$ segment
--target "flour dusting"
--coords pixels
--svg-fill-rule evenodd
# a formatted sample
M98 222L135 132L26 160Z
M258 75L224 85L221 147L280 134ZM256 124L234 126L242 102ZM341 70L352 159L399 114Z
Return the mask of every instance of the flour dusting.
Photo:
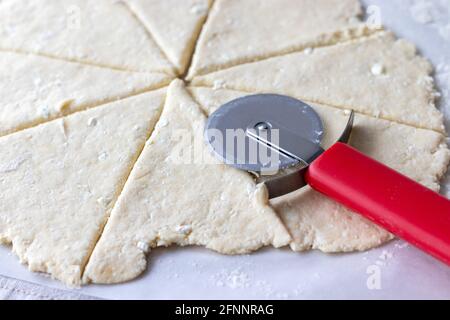
M29 155L22 155L6 163L0 164L0 173L7 173L17 171L23 163L27 161L30 157Z
M225 270L225 269L218 273L212 276L212 279L218 287L225 287L233 289L249 288L251 284L250 276L240 268L233 270Z
M445 40L450 42L450 0L410 0L411 5L410 10L412 18L417 22L421 24L428 25L435 29L440 35Z

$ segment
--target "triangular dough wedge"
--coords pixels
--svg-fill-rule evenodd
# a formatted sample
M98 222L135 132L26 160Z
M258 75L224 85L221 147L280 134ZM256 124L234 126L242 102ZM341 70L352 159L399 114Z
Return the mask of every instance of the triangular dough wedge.
M155 40L165 53L168 58L176 68L179 74L184 74L187 67L190 61L195 45L197 39L208 13L212 0L126 0L129 6L146 26L153 36Z
M88 108L127 97L141 92L160 88L170 83L171 77L162 73L134 73L103 68L57 60L38 56L20 54L8 52L0 52L0 86L2 90L0 97L0 136L44 122L65 115Z
M135 167L113 211L102 236L95 249L86 269L85 280L97 283L114 283L129 280L138 276L146 267L146 254L151 246L184 245L200 245L225 254L239 254L251 252L265 245L282 246L289 244L291 238L277 215L268 204L266 187L256 185L250 175L217 162L210 153L203 139L203 130L206 119L203 113L184 88L182 82L178 80L173 83L168 91L168 97L162 116Z
M425 59L417 55L413 45L403 40L396 40L393 34L384 32L364 39L329 47L316 49L311 52L300 52L240 66L196 78L191 83L197 86L212 86L249 92L275 92L297 97L303 99L347 109L353 109L361 113L415 126L444 132L443 117L434 104L436 95L431 77L432 67Z
M309 188L304 189L271 202L295 240L291 244L292 249L298 251L310 249L317 249L327 252L344 252L370 249L393 238L390 234L357 215ZM419 129L405 125L357 114L354 131L351 140L352 145L366 154L436 191L439 190L439 181L446 172L450 159L450 154L444 138L441 134L430 130ZM321 117L324 123L325 131L323 145L326 149L333 144L340 136L348 120L348 115L345 111L318 104L311 104ZM247 94L242 92L223 90L214 90L206 88L190 88L192 95L204 108L207 113L211 113L224 103Z
M63 59L131 71L155 71L169 73L173 73L173 68L145 29L121 1L109 0L5 0L0 2L0 48L4 49L30 53L35 53Z
M0 243L12 243L13 249L23 263L27 263L32 271L46 272L69 285L79 285L82 271L115 202L137 158L153 128L161 112L165 96L163 89L79 113L0 138Z
M367 34L372 32L359 21L359 17L362 11L358 0L226 0L216 0L200 37L196 52L193 58L193 64L189 74L189 78L239 64L307 48L332 44Z

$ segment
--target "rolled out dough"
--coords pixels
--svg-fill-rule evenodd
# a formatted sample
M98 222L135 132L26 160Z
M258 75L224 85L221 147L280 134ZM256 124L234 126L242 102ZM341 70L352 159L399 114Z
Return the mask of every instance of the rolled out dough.
M145 94L55 120L30 129L25 130L0 138L0 239L0 243L11 243L13 250L32 271L46 272L69 285L78 285L85 265L119 193L126 180L133 165L160 114L166 91L162 90Z
M210 13L209 18L199 39L188 78L247 62L308 48L332 44L345 40L366 35L373 32L358 20L362 12L360 4L358 0L226 0L216 0Z
M274 92L294 96L298 98L346 109L352 109L361 113L419 127L445 132L442 115L435 106L436 95L430 63L422 57L417 55L414 45L404 40L397 40L391 32L380 32L367 38L305 52L298 52L253 63L241 65L225 70L194 78L192 84L198 86L206 86L250 92Z
M227 254L249 253L265 245L280 247L290 244L293 250L319 249L326 252L365 250L389 241L392 235L308 188L269 202L265 188L249 174L219 163L209 152L203 140L203 129L207 115L224 103L244 95L263 92L286 94L308 101L324 120L326 132L323 145L328 148L340 135L347 121L346 108L358 111L351 144L367 154L434 190L439 190L439 180L446 170L450 157L443 133L442 116L434 106L435 94L430 64L416 53L414 46L379 29L370 29L358 19L361 9L358 0L216 0L212 6L210 0L0 0L0 156L0 243L11 243L14 251L31 270L45 272L70 285L84 283L117 283L137 277L146 267L146 255L152 247L172 245L200 245ZM148 91L168 85L176 72L183 77L193 59L187 79L191 81L187 90L181 80L174 81L168 90Z
M0 85L1 89L0 100L0 136L33 126L46 121L88 108L127 97L141 92L160 88L170 83L171 77L162 73L134 73L103 68L87 65L62 61L38 56L6 52L0 52Z
M146 269L146 254L151 247L174 245L200 245L225 254L237 254L248 253L267 245L278 247L284 246L290 243L291 237L276 214L268 204L267 191L263 185L257 186L249 174L235 169L216 161L203 141L203 133L206 117L184 88L181 81L177 80L169 87L167 100L162 116L135 167L132 172L87 266L84 280L99 283L114 283L133 279Z
M173 67L141 24L121 1L112 0L3 0L0 3L0 49L40 54L63 59L131 71L147 71L173 73Z
M293 238L291 248L296 251L311 249L317 249L327 252L349 252L357 250L366 250L377 246L391 239L391 235L360 216L348 210L311 189L307 188L275 200L271 203L279 214ZM446 172L450 159L450 152L445 142L445 138L442 134L429 130L419 129L404 125L363 115L357 113L355 121L355 127L351 139L350 144L366 154L434 190L439 191L439 181ZM312 103L313 107L322 118L326 134L323 141L323 147L328 148L339 138L348 120L348 115L345 111L318 104ZM189 89L196 101L202 106L206 113L210 114L220 106L229 101L248 94L242 92L193 87Z
M135 13L147 27L157 43L162 49L175 67L180 75L184 74L189 63L196 43L197 38L208 13L212 0L126 0L126 2ZM168 23L168 21L176 21L176 23Z

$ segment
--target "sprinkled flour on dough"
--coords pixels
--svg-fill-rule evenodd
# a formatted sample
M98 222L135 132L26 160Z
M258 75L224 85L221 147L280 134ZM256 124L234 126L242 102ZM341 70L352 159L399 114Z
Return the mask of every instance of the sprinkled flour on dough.
M149 245L146 243L142 241L140 241L137 243L137 247L143 251L143 252L147 253L149 250Z
M205 3L195 3L190 9L190 13L197 15L203 15L207 13L208 9L208 5Z
M384 72L384 66L382 64L376 63L378 64L374 64L371 69L372 74L378 76L383 74Z
M176 227L176 232L184 235L189 235L192 231L192 226L188 225L181 225Z
M19 169L22 164L28 160L31 156L27 154L26 154L18 157L12 161L7 163L4 163L0 164L0 173L7 173L15 171Z
M215 80L213 84L213 89L216 90L225 88L226 84L225 81L218 79L219 80Z

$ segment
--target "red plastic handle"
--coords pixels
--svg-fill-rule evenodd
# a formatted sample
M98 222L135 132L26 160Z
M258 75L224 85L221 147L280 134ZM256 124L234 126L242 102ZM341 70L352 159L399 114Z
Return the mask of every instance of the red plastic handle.
M408 178L359 152L346 144L337 143L312 163L306 175L307 182L314 189L337 201L352 210L361 214L365 217L394 234L450 265L450 201L444 197L430 190Z

